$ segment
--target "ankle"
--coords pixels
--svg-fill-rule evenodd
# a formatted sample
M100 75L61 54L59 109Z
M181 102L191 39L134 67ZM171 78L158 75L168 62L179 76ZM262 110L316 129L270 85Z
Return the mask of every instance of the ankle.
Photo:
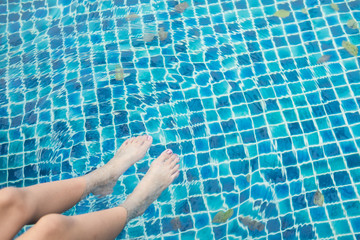
M137 205L135 201L131 200L131 194L123 203L118 206L126 209L127 213L127 222L128 222L133 219L143 214L143 212L141 212L141 206Z

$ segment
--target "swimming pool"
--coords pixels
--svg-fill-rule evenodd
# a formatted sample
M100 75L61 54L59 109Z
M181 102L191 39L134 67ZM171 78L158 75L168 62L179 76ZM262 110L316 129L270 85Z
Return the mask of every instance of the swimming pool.
M183 2L159 0L72 1L68 0L9 0L0 2L0 186L24 186L82 175L109 160L124 140L131 136L147 133L154 138L153 145L145 159L128 170L115 187L113 195L98 199L91 195L65 214L79 214L116 206L131 192L147 170L150 162L167 147L181 156L181 175L142 216L130 222L118 239L310 239L315 238L360 239L360 114L360 63L358 58L360 9L360 1L328 0L281 1L267 0L188 0Z

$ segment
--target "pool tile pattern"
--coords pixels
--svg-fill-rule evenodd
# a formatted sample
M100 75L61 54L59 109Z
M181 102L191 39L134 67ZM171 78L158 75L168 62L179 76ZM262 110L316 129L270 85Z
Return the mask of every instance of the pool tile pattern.
M118 239L237 239L242 238L265 239L360 239L360 233L360 66L359 57L351 55L342 45L346 40L359 49L360 43L359 29L348 27L348 20L360 21L360 1L331 0L187 0L189 7L182 13L174 10L179 1L152 0L75 1L63 0L13 0L0 2L0 186L24 186L82 175L109 160L120 145L128 137L146 133L154 137L154 143L145 159L128 170L115 187L113 195L100 199L90 195L65 214L74 215L116 206L131 192L147 170L152 160L168 147L181 156L181 175L141 217L130 222ZM212 223L217 212L233 209L235 213L224 223ZM263 231L248 227L238 217L246 216L264 225ZM126 78L122 81L115 80L115 70L120 63ZM316 191L321 191L324 201L322 207L313 203ZM287 10L290 15L284 19L273 15L278 10ZM166 39L159 39L159 29L167 33ZM319 63L319 57L329 55L327 61Z

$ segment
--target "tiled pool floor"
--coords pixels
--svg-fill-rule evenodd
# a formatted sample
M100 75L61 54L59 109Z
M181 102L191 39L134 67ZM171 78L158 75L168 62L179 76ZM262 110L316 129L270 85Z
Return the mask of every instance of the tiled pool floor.
M360 239L360 66L358 48L360 44L359 24L360 18L360 1L330 0L279 1L269 0L186 0L179 11L178 1L152 0L73 1L67 0L0 0L0 188L7 186L24 186L82 175L110 159L121 144L128 137L146 133L154 137L154 143L145 159L127 171L115 187L113 195L100 199L91 195L65 214L79 214L116 206L129 194L148 169L149 163L165 149L170 148L182 158L180 176L142 216L128 224L118 239L323 239Z

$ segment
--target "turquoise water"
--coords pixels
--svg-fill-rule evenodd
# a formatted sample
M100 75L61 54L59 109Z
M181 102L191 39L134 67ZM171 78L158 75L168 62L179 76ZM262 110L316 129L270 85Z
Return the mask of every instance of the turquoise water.
M122 202L145 174L152 160L168 147L181 156L181 175L142 216L130 222L118 239L237 239L242 238L267 239L360 239L360 113L360 65L358 56L360 9L360 1L340 1L206 0L188 0L179 5L178 1L146 0L83 1L58 0L32 1L9 0L0 2L0 186L25 186L83 175L108 161L126 138L143 134L152 135L154 142L145 158L127 171L119 180L112 195L102 198L89 196L65 214L72 215L114 207Z

